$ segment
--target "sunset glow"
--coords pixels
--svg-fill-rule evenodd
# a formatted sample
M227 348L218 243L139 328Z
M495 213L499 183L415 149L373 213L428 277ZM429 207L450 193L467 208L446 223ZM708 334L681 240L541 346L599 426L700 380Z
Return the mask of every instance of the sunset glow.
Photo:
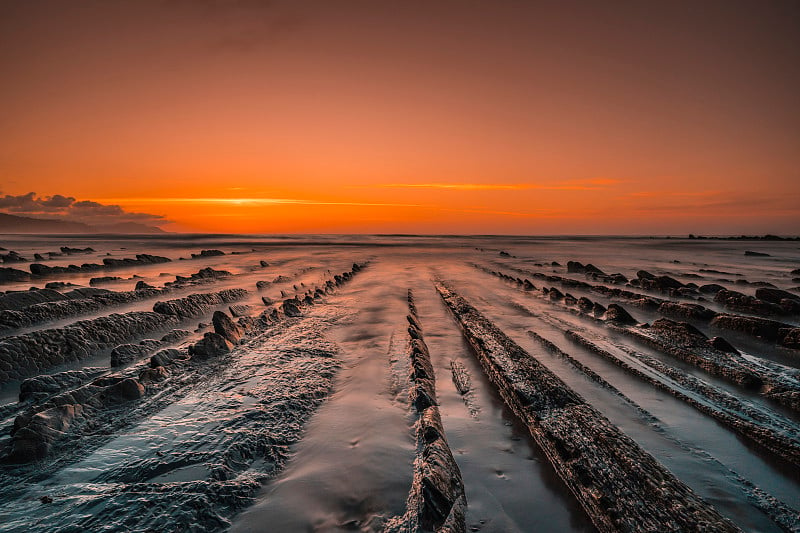
M453 2L398 4L355 2L36 2L0 3L0 58L3 142L0 148L0 194L14 196L35 192L43 198L57 194L162 216L158 225L169 231L282 233L295 232L581 234L796 233L800 230L800 112L795 99L800 90L797 3L771 3L755 12L750 3L644 5L502 3L491 7Z

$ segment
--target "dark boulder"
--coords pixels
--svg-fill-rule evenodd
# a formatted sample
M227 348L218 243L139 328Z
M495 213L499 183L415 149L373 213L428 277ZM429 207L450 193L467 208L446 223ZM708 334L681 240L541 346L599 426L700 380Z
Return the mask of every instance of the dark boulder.
M769 257L770 255L771 254L761 252L751 251L749 250L744 252L745 257L746 256L765 257Z
M105 276L101 277L94 277L90 279L89 284L90 286L94 286L106 283L123 280L122 278L117 276Z
M597 302L594 302L592 309L592 313L595 317L599 318L605 314L607 310L604 306Z
M668 301L661 304L658 308L659 313L666 316L685 319L690 319L707 322L714 318L717 314L716 312L703 306L698 304L671 302Z
M152 356L150 360L150 367L155 368L161 366L168 366L178 360L184 360L187 358L185 354L179 350L175 349L164 349L166 350L161 350Z
M202 339L195 344L189 347L189 354L196 357L214 357L225 354L230 352L232 348L231 344L227 339L215 332L207 332Z
M755 293L755 297L764 301L773 303L780 304L783 299L795 300L800 302L800 296L787 291L775 288L768 288L758 288Z
M586 267L581 263L577 261L567 261L567 273L585 273Z
M723 337L715 336L707 341L712 347L718 350L726 353L730 353L739 354L739 351L725 339Z
M209 257L224 256L225 254L223 251L215 249L208 250L203 250L197 254L192 253L191 256L193 258L204 258Z
M145 390L144 386L137 380L133 378L127 378L121 380L115 384L106 387L102 394L106 400L115 403L127 402L139 399L144 396Z
M212 322L215 332L233 344L237 344L241 338L243 334L242 330L234 323L229 315L221 311L215 311L212 318Z
M700 293L707 294L715 294L725 289L726 288L718 284L706 284L699 287L698 290Z
M3 267L5 268L0 268L0 282L8 282L29 281L31 277L30 273L18 269Z
M608 306L605 314L606 320L612 322L619 324L632 325L637 323L637 320L632 317L624 308L617 304L613 303Z
M301 316L301 312L299 308L299 301L293 298L292 299L288 299L283 302L282 307L284 314L288 317L297 317Z

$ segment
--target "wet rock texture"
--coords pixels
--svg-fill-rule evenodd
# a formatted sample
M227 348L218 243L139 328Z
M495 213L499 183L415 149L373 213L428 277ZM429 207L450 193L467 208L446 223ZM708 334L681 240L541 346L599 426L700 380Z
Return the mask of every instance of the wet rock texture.
M187 297L155 304L153 312L144 311L110 315L90 320L79 321L61 328L47 329L0 339L0 383L27 377L51 367L67 362L80 360L106 349L111 349L130 340L152 332L177 327L184 319L205 314L212 306L232 302L247 294L244 289L231 289L215 293L191 295Z
M755 297L728 290L719 285L711 284L699 287L698 292L714 294L714 300L730 310L762 316L751 316L718 312L698 303L678 302L635 292L623 288L597 285L556 275L524 271L509 266L534 278L599 293L607 297L625 300L638 307L656 311L666 317L708 323L714 328L748 334L758 340L773 342L787 348L800 349L800 328L765 317L796 315L800 310L800 296L777 289L766 288L758 289ZM667 276L658 277L645 271L638 271L636 280L631 280L629 286L644 288L680 297L693 294L694 288L687 292L680 291L689 287ZM521 279L477 265L472 265L481 270L527 288L531 282L527 279ZM582 309L590 302L587 297L583 302L579 299L578 304ZM605 311L601 309L594 313L599 317ZM553 288L544 287L543 291L551 292Z
M545 367L539 363L451 289L439 284L437 290L458 321L491 381L497 386L505 402L523 421L562 479L575 495L599 531L670 531L675 530L738 531L735 527L617 428Z
M135 290L118 292L96 288L76 288L66 292L48 289L40 289L10 293L0 296L0 335L7 335L20 328L42 324L65 318L101 311L107 308L127 304L132 302L156 298L176 290L196 285L200 285L232 275L228 272L203 269L189 277L180 277L161 288L155 288L141 281L137 283Z
M418 418L415 424L416 452L412 485L407 501L407 510L404 515L390 520L385 527L384 532L445 532L462 533L466 531L465 516L467 503L461 474L447 442L436 398L434 369L430 359L430 354L424 341L411 290L408 295L410 313L408 317L409 342L407 351L410 365L410 379L409 398Z
M101 376L84 385L42 399L17 418L9 445L1 450L5 462L26 462L47 458L48 469L69 458L125 427L188 394L194 397L192 417L204 423L187 425L187 446L174 446L166 455L156 448L164 444L160 421L151 429L154 448L142 447L128 462L122 461L115 468L95 475L93 483L73 485L80 497L55 504L45 523L75 531L90 531L109 528L122 531L194 531L221 530L230 526L230 517L250 503L266 481L281 471L290 457L290 447L300 439L305 422L330 393L339 363L336 346L324 337L324 331L343 314L338 310L317 316L309 311L300 319L293 319L276 310L272 321L240 319L233 327L229 317L215 316L215 336L241 329L243 336L230 353L215 357L192 357L183 349L164 349L152 356L147 366L132 367L121 373ZM326 295L352 277L359 269L340 275L338 284L332 281ZM183 469L192 469L194 474L184 478ZM186 415L161 412L159 417ZM253 401L242 404L242 394ZM6 472L3 480L15 479ZM50 504L59 498L47 497Z

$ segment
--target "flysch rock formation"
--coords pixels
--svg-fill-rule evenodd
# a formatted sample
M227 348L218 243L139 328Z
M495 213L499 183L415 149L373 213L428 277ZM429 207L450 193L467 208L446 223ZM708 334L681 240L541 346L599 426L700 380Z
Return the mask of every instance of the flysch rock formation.
M568 486L599 531L738 531L738 529L603 416L555 375L510 339L465 300L445 285L437 283L437 291L458 322L492 383L497 387L506 403L524 423L563 481Z

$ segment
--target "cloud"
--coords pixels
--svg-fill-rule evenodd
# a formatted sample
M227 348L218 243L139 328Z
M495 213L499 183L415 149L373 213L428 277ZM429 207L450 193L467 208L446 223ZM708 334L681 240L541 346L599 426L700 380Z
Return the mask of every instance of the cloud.
M118 205L108 204L87 200L77 201L74 197L57 194L50 196L39 197L34 191L23 195L7 195L0 197L0 212L47 219L56 219L87 223L91 225L106 225L133 222L154 225L159 225L169 222L163 216L146 213L128 212Z
M573 191L596 190L604 189L620 183L621 180L600 178L595 179L579 180L551 183L447 183L443 182L421 183L403 183L381 184L376 186L382 188L413 188L470 191L501 190L558 190Z

